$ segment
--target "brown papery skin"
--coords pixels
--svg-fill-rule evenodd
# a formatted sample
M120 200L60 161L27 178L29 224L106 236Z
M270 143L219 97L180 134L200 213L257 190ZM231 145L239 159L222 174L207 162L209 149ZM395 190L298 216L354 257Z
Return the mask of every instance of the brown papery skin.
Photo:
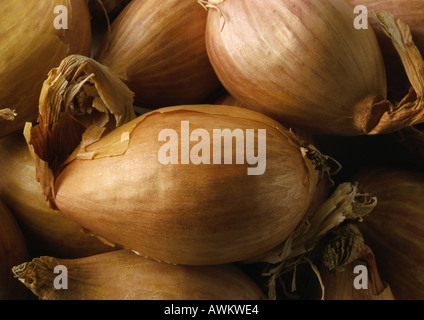
M98 54L97 60L111 69L121 77L128 86L135 94L135 101L138 106L153 108L185 104L191 104L204 103L210 99L221 86L219 81L208 59L205 43L205 31L207 14L204 10L196 1L188 0L168 0L164 1L148 0L133 0L124 10L112 24L111 30Z
M58 259L51 257L42 257L31 262L32 266L19 278L26 280L25 284L42 300L266 300L265 296L256 283L237 267L232 265L206 266L201 267L187 266L176 266L158 262L140 257L127 250L121 250L80 259ZM58 276L52 272L57 265L66 266L68 273L68 290L56 290L53 285L54 279Z
M131 134L128 148L124 155L90 160L73 160L59 175L55 184L56 197L55 203L59 209L77 223L110 241L157 260L179 264L202 265L217 264L244 260L267 251L284 241L295 228L307 210L315 191L319 172L303 154L298 143L292 134L270 118L246 109L227 106L200 105L165 108L152 112L122 126L111 140L120 141L122 131L138 122ZM165 142L158 142L159 132L164 129L174 129L180 135L181 121L190 121L190 132L196 128L206 129L212 139L214 129L256 129L267 129L266 154L266 170L263 175L251 176L247 174L248 164L238 164L162 165L158 159L158 151ZM96 151L96 145L102 145L101 140L88 148L88 152ZM197 143L190 141L190 148ZM223 164L224 151L220 157ZM235 160L235 147L232 151Z
M287 127L303 129L315 134L360 135L367 133L375 115L371 107L373 102L384 100L386 96L386 76L382 56L373 29L355 30L353 6L345 0L307 0L303 1L291 0L280 1L276 0L226 0L216 6L219 10L209 9L206 37L207 50L212 64L222 84L233 96L247 107L271 116ZM221 33L224 21L219 13L225 17L225 24Z
M0 137L23 130L25 122L37 120L38 102L43 83L51 69L58 66L63 58L70 54L90 55L91 35L90 17L87 0L76 0L30 1L12 0L10 1L3 1L0 16L0 51L2 58L0 65L0 109L9 108L16 111L17 116L13 122L0 118ZM68 9L68 30L57 30L54 26L54 20L59 14L54 14L54 8L59 5L65 5Z
M0 200L0 300L20 300L28 298L27 291L23 285L16 281L13 276L12 269L15 265L25 262L28 258L28 253L26 243L20 228L14 217L7 207Z
M369 21L374 29L379 41L386 37L383 32L371 15L377 11L383 10L391 13L396 16L396 18L403 20L410 27L412 35L414 38L415 45L422 51L424 51L424 2L420 0L349 0L354 5L363 5L367 7L370 17Z
M414 42L421 52L424 52L424 2L420 0L349 0L354 5L363 5L367 7L370 17L369 21L375 32L380 43L384 45L383 55L389 53L385 50L391 50L390 53L397 56L396 52L387 37L372 15L377 11L383 10L392 13L395 17L404 21L410 27Z
M377 11L383 10L392 13L395 17L404 21L410 27L413 38L415 44L422 54L424 54L424 1L420 0L349 0L354 5L363 5L367 7L369 15L369 21L370 25L376 33L382 52L385 61L385 65L388 77L389 93L397 98L402 97L407 93L410 85L400 58L391 41L386 35L372 15Z
M36 169L29 152L28 147L22 134L18 133L0 139L0 190L0 198L12 212L20 225L28 243L28 249L31 256L44 255L52 255L64 258L78 258L114 250L111 246L102 243L99 239L82 232L81 227L60 212L50 209L43 195L41 187L36 178Z
M374 291L370 284L371 281L368 282L368 288L355 289L354 284L355 278L359 274L354 272L355 266L362 266L366 267L369 273L369 267L364 261L357 260L345 266L344 266L342 270L331 272L324 268L320 269L320 276L321 276L325 291L324 300L395 300L395 299L388 285L383 283L384 288L380 291ZM322 294L320 293L314 298L316 299L320 298Z
M372 167L363 170L357 177L358 187L365 192L375 195L378 199L378 203L373 212L359 226L366 242L373 248L381 277L389 283L396 300L420 300L424 299L424 204L424 176L423 172L410 169L391 167L384 167L376 168Z

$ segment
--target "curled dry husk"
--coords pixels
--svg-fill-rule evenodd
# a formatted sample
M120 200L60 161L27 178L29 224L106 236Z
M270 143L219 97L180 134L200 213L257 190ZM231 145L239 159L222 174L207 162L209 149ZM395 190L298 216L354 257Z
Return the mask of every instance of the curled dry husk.
M313 298L319 298L325 300L393 300L395 299L389 285L381 279L373 251L365 242L357 224L349 223L338 227L333 230L327 235L323 245L322 252L320 256L321 264L319 271L321 283L320 293ZM362 266L367 269L358 271L354 269L358 266Z
M289 238L280 245L260 256L244 261L246 263L253 263L264 262L268 263L267 271L263 274L269 278L268 283L268 295L270 299L278 299L276 287L282 276L296 268L296 266L305 263L309 263L314 271L319 275L317 268L310 259L310 255L314 252L322 239L332 230L342 224L351 221L361 221L373 211L377 204L377 198L361 192L355 184L346 182L335 187L331 194L328 193L328 182L325 181L320 183L309 208L303 219Z
M312 133L341 135L384 134L424 121L424 64L420 53L412 40L409 28L405 23L386 12L378 12L376 17L385 32L391 39L400 56L412 87L397 106L387 100L387 84L384 63L379 46L372 28L358 30L354 28L355 13L351 4L344 0L298 2L289 1L259 0L246 2L238 0L210 1L206 33L207 49L212 65L225 88L245 106L273 117L287 127L300 128Z
M378 197L379 201L373 213L359 226L366 242L373 249L382 276L390 285L394 295L399 300L420 300L424 298L424 210L424 175L422 170L397 167L373 167L365 169L357 175L360 189L369 192Z
M387 11L403 21L409 26L415 44L422 54L424 51L424 2L421 0L349 0L354 5L366 6L370 18L375 12L382 11ZM384 59L388 83L388 93L395 98L402 97L409 88L409 82L400 58L392 43L381 28L376 19L371 18L368 22L376 34Z
M88 144L97 140L103 135L111 131L115 128L135 118L133 103L134 95L123 82L116 77L108 68L88 57L77 55L71 55L62 60L59 67L52 69L44 83L40 96L39 113L37 123L33 128L31 123L27 123L24 130L31 154L38 154L34 159L37 169L37 178L43 187L43 193L50 193L46 189L54 189L53 185L49 185L55 177L50 175L57 172L61 165L80 143ZM82 137L87 132L91 133ZM30 139L28 136L30 130Z
M63 165L55 169L44 163L37 169L42 171L47 168L49 180L42 181L43 189L50 203L83 227L111 242L133 250L141 255L170 263L199 265L225 263L246 259L259 255L283 242L296 227L306 212L316 189L320 177L325 170L326 158L275 121L259 113L239 107L211 105L193 105L162 108L143 115L121 126L91 145L83 141ZM209 154L202 148L212 164L161 164L158 157L159 150L165 143L158 140L161 130L175 130L179 142L183 121L188 121L190 130L203 128L212 139L214 129L244 130L253 129L257 138L259 129L266 129L266 169L263 175L248 175L249 164L213 164L212 147ZM26 136L30 146L34 146L33 133L38 127L27 126ZM232 145L222 146L235 155L236 149ZM51 146L44 144L43 152L49 152ZM224 163L224 152L220 153L219 160ZM191 140L190 149L199 144ZM204 135L201 140L205 143L210 143ZM258 154L257 141L253 151ZM85 134L85 140L90 141L89 134Z
M82 231L81 227L60 212L50 208L45 200L41 187L36 178L36 169L22 133L17 133L0 139L0 199L6 204L17 220L27 241L27 245L31 256L46 255L58 256L62 258L79 258L104 252L114 250L114 248L105 244L98 239Z
M375 12L382 11L388 12L396 16L396 18L403 20L410 27L414 42L420 51L424 51L424 3L420 0L349 0L354 5L361 5L366 6L370 15ZM369 19L369 22L373 28L382 47L383 56L387 54L390 49L392 55L394 52L392 47L384 38L386 37L376 21L373 19Z
M255 282L234 265L205 266L200 267L190 266L176 266L154 261L140 257L127 250L120 250L114 252L102 254L80 259L60 259L44 256L12 268L16 277L26 285L35 295L44 300L264 300L265 296ZM68 290L56 290L53 283L58 274L53 272L57 265L67 267Z
M34 1L10 0L2 2L0 17L0 138L13 132L22 131L27 121L35 121L37 117L39 96L42 85L48 72L59 64L61 60L70 54L90 55L91 35L90 17L87 0L71 0ZM54 8L59 5L65 5L68 9L68 30L62 29L58 30L54 26L54 20L59 15L54 13Z
M107 36L102 47L98 53L97 60L107 66L122 78L131 90L135 92L135 98L138 106L152 108L185 104L198 104L207 102L221 86L219 81L209 61L205 44L205 36L206 16L202 8L194 0L169 0L163 1L147 0L134 0L129 4L112 24L111 31Z
M28 258L28 252L25 239L17 222L12 214L2 201L0 201L0 300L17 300L26 299L28 296L23 287L16 283L11 268L17 264L25 262Z

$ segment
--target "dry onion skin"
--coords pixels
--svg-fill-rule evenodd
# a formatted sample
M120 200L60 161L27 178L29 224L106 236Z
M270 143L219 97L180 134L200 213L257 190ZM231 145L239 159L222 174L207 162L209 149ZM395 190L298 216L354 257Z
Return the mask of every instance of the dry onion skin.
M70 54L90 55L91 33L90 17L87 0L68 0L36 1L11 0L3 1L0 16L0 53L2 58L0 64L0 138L14 132L22 131L27 121L33 121L37 120L38 102L41 88L47 74L52 68L57 66L63 58ZM54 22L58 15L53 12L58 5L64 5L68 10L68 29L56 29Z
M19 224L25 237L31 256L46 255L51 255L63 258L79 258L114 250L116 249L105 244L95 237L83 231L81 227L61 213L50 208L45 200L40 184L36 179L36 169L24 137L20 132L0 139L0 191L0 199L7 205Z
M107 67L90 58L79 55L70 55L61 61L60 65L49 72L48 77L44 82L40 95L39 110L37 125L33 126L31 122L27 122L24 129L27 142L31 144L29 152L38 154L33 159L37 168L37 179L41 184L45 193L44 188L55 188L47 184L53 180L52 172L56 172L61 165L80 143L90 144L109 132L136 117L133 106L134 96L133 92ZM62 139L59 144L56 140L58 137Z
M135 101L138 106L153 108L186 104L198 104L207 102L221 86L219 81L209 61L205 44L205 38L206 16L204 11L194 0L168 0L159 2L154 0L133 0L123 11L113 23L103 45L98 54L96 59L121 77L131 90L135 92Z
M378 280L379 285L376 291L373 287L369 287L366 289L356 289L354 286L355 278L359 275L355 271L358 267L362 270L366 269L369 273L373 271L368 264L360 259L358 259L350 263L339 270L331 272L326 269L320 270L321 280L325 289L325 295L317 294L315 299L330 300L345 300L349 301L356 300L396 300L390 288L387 284L381 282L381 279ZM368 285L374 284L368 277Z
M424 224L423 204L424 198L424 173L418 170L393 167L371 167L363 170L357 177L360 189L373 194L378 198L378 204L372 213L359 226L365 240L373 250L379 267L381 276L390 284L394 296L399 300L420 300L424 298L424 250L423 246Z
M424 53L424 3L420 0L348 0L355 6L360 5L366 7L369 15L369 23L376 34L382 49L383 56L390 54L393 59L396 53L391 43L388 41L386 36L376 20L372 18L372 15L379 11L385 11L395 15L397 19L401 19L409 26L414 42L420 51Z
M385 63L386 70L388 75L388 89L391 94L395 96L401 97L408 89L409 84L400 58L389 38L385 34L379 25L376 19L372 17L374 13L383 10L389 12L406 23L409 27L415 44L421 53L424 53L424 2L420 0L349 0L354 5L366 6L369 17L369 25L375 32L381 48Z
M356 221L361 221L373 211L377 203L377 198L366 193L360 192L356 184L346 182L340 184L329 194L326 185L332 181L320 181L310 206L302 221L296 229L285 242L261 256L250 259L243 262L248 263L268 262L268 266L264 274L268 279L268 295L270 299L274 300L278 298L277 285L285 282L285 275L294 270L295 275L298 266L306 263L310 265L315 273L319 273L316 267L310 258L321 246L322 239L334 230L344 224L349 224ZM293 279L293 284L297 282L296 275ZM294 287L292 291L297 291Z
M424 53L424 3L420 0L350 0L353 5L361 5L366 6L371 17L373 12L384 11L390 12L398 18L404 21L410 27L414 42L420 51ZM374 19L370 19L370 23L376 33L379 40L383 40L384 34ZM386 50L390 50L389 45L386 45L383 49L383 54L386 54Z
M123 247L134 250L138 254L166 262L195 265L216 264L238 261L261 254L284 241L296 227L306 212L314 195L319 179L323 174L318 166L320 159L317 152L311 157L310 149L292 133L270 118L251 110L229 106L197 105L162 108L143 115L119 127L96 142L89 144L81 144L57 172L52 172L49 177L58 177L46 182L43 189L51 204L87 230ZM218 155L222 164L203 164L161 164L157 157L164 143L157 140L162 129L181 131L183 121L187 121L190 129L203 128L212 139L214 129L244 130L253 129L257 140L258 130L266 129L266 171L261 175L248 175L249 164L224 164L225 151ZM236 148L222 145L235 156ZM31 148L31 130L27 130L26 136ZM256 155L259 148L255 144L254 149ZM190 148L197 144L191 141Z
M28 253L25 239L19 226L13 215L5 205L0 200L0 300L19 300L27 298L27 294L25 289L19 283L17 284L13 276L12 269L15 265L25 262L28 258Z
M256 283L237 267L232 265L205 266L201 267L189 266L175 266L140 257L127 250L121 250L113 252L78 259L60 259L52 257L44 256L22 264L13 268L15 277L22 281L40 300L266 300L265 296ZM58 266L63 266L67 268L68 290L57 290L54 286L55 278L59 275L53 271Z
M212 64L220 80L226 89L246 107L271 116L287 127L299 128L314 133L347 136L393 132L407 126L423 121L423 101L424 71L422 58L410 37L409 30L405 24L386 12L378 12L378 20L401 56L412 87L402 102L395 106L387 100L387 84L383 58L378 42L372 28L357 30L354 26L355 17L354 8L347 0L313 1L294 2L290 1L259 0L246 2L239 0L207 1L209 8L206 35L207 50Z
M320 256L321 264L319 273L321 288L313 299L332 300L395 300L389 284L382 280L380 276L374 253L370 247L365 242L363 236L359 228L360 223L348 223L335 228L327 234L320 250Z

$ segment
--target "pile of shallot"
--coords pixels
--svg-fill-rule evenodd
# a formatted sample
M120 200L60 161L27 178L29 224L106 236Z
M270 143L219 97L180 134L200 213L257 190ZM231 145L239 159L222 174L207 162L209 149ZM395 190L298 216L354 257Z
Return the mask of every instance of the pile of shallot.
M420 0L125 0L67 0L35 1L9 0L0 7L0 300L420 300L424 298L424 62L424 2Z

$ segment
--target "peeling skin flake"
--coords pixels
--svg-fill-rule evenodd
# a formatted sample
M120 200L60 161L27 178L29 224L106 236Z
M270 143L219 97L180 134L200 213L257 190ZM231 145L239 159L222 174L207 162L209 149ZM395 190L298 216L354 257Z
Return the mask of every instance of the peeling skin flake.
M134 94L123 82L106 67L88 57L77 55L71 55L64 59L58 68L51 69L48 78L44 83L40 96L38 123L34 124L29 123L25 126L24 133L30 150L37 168L37 175L47 199L52 199L54 192L54 179L61 169L67 158L77 150L82 158L90 159L94 155L85 151L85 147L100 139L105 134L135 118L135 112L133 108Z
M89 153L93 155L93 159L97 159L107 157L123 155L127 149L130 141L131 134L135 128L143 122L146 118L159 113L163 114L173 112L198 112L208 114L220 115L218 114L226 115L226 114L219 105L208 105L204 108L197 106L183 105L185 106L166 107L151 111L138 117L118 128L89 145L85 145L84 150L74 152L65 162L67 164L76 159L81 159L81 155ZM248 119L259 122L264 122L276 129L283 135L287 135L280 124L276 122L270 122L269 118L256 113L254 117ZM234 117L247 118L245 109L237 107L233 107L231 116ZM296 147L299 143L299 138L293 134L288 138Z
M2 118L9 121L13 121L17 115L17 113L15 111L8 108L4 108L6 109L0 109L0 118Z
M270 297L275 297L275 283L284 271L294 266L303 259L307 259L306 255L314 249L322 238L331 230L339 226L346 221L359 221L372 212L377 204L377 198L359 192L357 186L350 183L344 183L339 185L330 197L322 203L320 207L303 221L287 240L272 250L263 254L264 255L244 262L249 263L265 262L271 264L271 269L266 275L270 277L269 281L270 289L269 293Z
M392 41L401 59L412 87L409 92L398 105L394 106L388 101L382 101L374 104L374 108L376 116L368 121L368 134L380 134L391 133L424 121L424 61L418 49L412 40L412 36L409 27L401 20L397 19L392 15L386 12L382 11L377 13L375 17L383 30Z

